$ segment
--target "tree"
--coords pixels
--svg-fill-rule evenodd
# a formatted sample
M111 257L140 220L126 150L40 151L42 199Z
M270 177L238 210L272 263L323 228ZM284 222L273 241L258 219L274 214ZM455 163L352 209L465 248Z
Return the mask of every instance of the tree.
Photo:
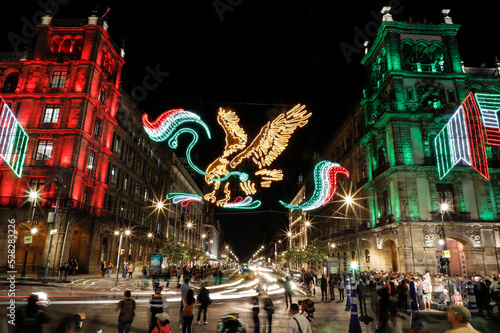
M182 247L180 243L176 240L175 239L173 235L170 235L166 240L164 246L159 250L161 254L162 253L167 254L169 262L174 262L176 263L184 259L184 252Z
M316 238L307 246L305 253L305 259L312 267L316 267L320 266L322 261L324 257L328 255L328 252L325 246Z

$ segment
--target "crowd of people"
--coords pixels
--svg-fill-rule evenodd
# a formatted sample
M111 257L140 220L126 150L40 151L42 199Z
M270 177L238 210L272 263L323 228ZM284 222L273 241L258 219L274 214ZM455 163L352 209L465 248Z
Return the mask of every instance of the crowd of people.
M73 275L77 274L78 270L78 263L77 258L71 258L67 261L63 261L59 267L58 271L59 273L59 277L61 280L64 275L65 280L66 278L67 280L68 275Z

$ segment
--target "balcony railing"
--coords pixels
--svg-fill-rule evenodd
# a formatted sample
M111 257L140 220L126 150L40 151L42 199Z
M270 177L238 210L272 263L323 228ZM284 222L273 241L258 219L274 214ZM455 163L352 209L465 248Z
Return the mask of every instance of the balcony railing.
M446 211L443 216L443 220L446 221L464 222L471 221L471 217L470 212L466 212ZM432 212L431 213L431 217L433 221L441 221L441 215L440 211L434 211Z
M381 164L378 168L373 171L373 178L375 178L377 176L382 173L389 168L389 164L387 163L383 163L385 164Z

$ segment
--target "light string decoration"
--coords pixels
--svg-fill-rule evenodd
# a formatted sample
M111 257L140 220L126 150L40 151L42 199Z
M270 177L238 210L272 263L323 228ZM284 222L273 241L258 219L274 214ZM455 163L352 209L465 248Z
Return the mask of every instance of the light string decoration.
M195 172L204 176L207 184L213 186L212 190L203 196L204 200L225 208L255 209L262 204L259 200L253 200L250 196L257 192L256 183L248 173L241 170L242 162L256 164L257 170L253 175L259 178L261 187L270 187L272 182L283 180L282 170L277 169L271 170L267 169L286 148L291 137L295 130L306 125L311 114L306 110L304 105L298 104L288 111L279 115L263 127L251 143L247 146L248 136L243 128L239 124L240 120L234 111L219 108L217 119L225 134L225 146L221 156L215 159L204 171L196 166L191 159L191 153L199 138L198 134L195 129L186 126L193 122L202 126L210 139L210 131L200 117L191 112L178 109L166 111L155 120L151 122L146 114L142 117L145 130L152 140L159 142L168 140L169 145L173 150L178 147L179 135L187 133L192 135L192 140L186 151L188 163ZM229 186L233 177L239 184L239 190L245 193L246 197L237 196L232 202L233 194ZM193 202L186 196L176 193L176 202Z
M17 177L21 177L24 164L29 137L22 126L20 124L5 101L0 96L0 109L2 110L0 118L0 155L5 162L11 169Z
M186 207L192 202L197 202L201 203L202 201L202 197L198 195L183 193L179 193L171 192L173 193L168 193L166 197L168 200L172 200L172 203L175 204L181 203L182 207Z
M297 205L290 205L280 200L281 204L288 209L309 211L316 209L329 203L336 191L337 185L337 174L340 173L344 175L348 178L350 174L349 174L348 170L336 163L324 160L315 165L313 173L314 183L314 192L309 200L303 204Z
M461 105L443 128L438 134L435 139L435 149L439 178L442 179L451 171L454 166L461 162L465 163L473 168L486 179L490 179L485 145L500 146L500 129L498 119L498 112L500 109L500 94L474 94L470 92Z

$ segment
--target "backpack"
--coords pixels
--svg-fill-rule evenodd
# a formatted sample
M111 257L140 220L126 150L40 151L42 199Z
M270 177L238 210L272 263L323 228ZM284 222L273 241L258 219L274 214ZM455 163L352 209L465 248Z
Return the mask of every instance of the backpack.
M121 309L120 317L122 321L127 323L133 321L135 314L135 301L133 300L124 300L122 304Z
M26 313L25 309L23 309L23 320L20 326L20 329L15 332L18 333L28 333L35 332L37 331L38 321L38 317L41 315L42 311L38 310L37 310L33 316L34 317L28 317Z
M428 294L430 291L429 285L427 281L424 281L423 284L423 292L424 294Z

